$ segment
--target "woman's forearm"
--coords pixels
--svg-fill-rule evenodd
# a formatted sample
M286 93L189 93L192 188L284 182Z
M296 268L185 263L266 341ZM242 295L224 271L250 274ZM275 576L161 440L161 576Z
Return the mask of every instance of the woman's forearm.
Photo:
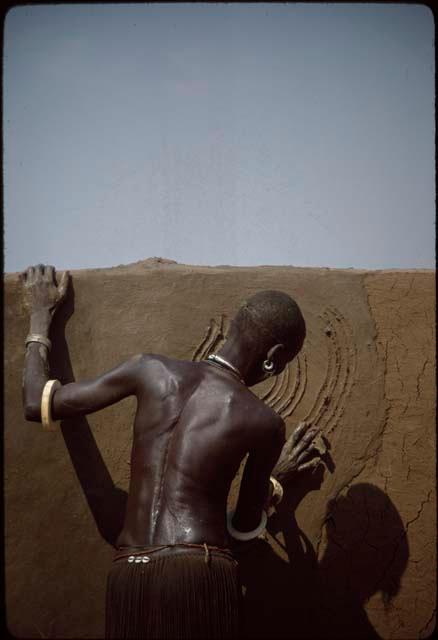
M26 341L26 350L23 379L23 404L26 420L41 422L41 402L44 388L49 377L49 358L50 342L48 337L51 320L56 310L65 298L69 280L69 272L64 272L58 285L55 278L55 270L53 266L40 264L26 269L20 276L23 286L24 304L30 311L30 329ZM51 396L49 392L48 403L49 405ZM44 421L47 422L47 415Z
M23 403L25 418L30 421L41 421L41 400L43 389L49 377L49 350L47 346L41 342L29 342L26 347L23 381ZM39 336L47 339L50 326L51 316L49 311L44 310L32 313L30 321L30 328L28 336Z

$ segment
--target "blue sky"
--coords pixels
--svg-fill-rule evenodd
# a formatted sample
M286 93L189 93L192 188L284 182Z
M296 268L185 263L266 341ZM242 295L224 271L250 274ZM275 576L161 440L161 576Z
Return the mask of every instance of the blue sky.
M50 263L61 269L115 266L157 255L189 264L280 265L369 268L431 268L435 267L434 25L432 12L424 5L354 4L167 4L28 5L10 9L5 22L3 91L5 271L18 271L35 262Z

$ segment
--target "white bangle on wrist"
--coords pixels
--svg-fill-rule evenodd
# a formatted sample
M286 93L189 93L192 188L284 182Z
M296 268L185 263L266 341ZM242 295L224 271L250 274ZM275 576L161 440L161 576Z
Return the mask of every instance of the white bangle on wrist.
M56 390L62 386L59 380L54 379L47 381L43 389L41 401L41 418L43 430L49 431L53 431L57 430L57 426L59 425L59 421L53 421L51 413L51 407L53 395Z
M284 492L283 488L281 484L275 477L271 476L270 477L270 482L272 483L273 489L272 498L276 497L275 505L279 504L283 498Z
M229 533L234 539L242 541L247 541L253 539L257 537L265 530L267 522L267 514L263 509L261 521L258 527L252 531L246 532L241 532L235 529L232 524L232 520L235 512L229 512L227 516L227 528Z
M280 482L272 476L270 478L271 485L272 483L273 491L271 497L271 503L268 508L267 512L269 518L273 515L276 510L276 508L283 498L283 488Z

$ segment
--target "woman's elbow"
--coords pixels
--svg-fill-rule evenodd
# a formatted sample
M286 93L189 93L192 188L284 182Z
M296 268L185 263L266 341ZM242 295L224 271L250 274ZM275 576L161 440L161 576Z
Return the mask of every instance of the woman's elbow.
M40 406L30 403L24 403L24 416L27 421L36 422L41 422L41 410Z

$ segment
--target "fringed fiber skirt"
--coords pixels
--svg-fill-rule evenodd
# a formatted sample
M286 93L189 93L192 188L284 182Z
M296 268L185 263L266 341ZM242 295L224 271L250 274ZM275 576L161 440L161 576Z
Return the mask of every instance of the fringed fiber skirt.
M151 640L166 639L207 639L211 638L232 639L240 637L241 625L241 591L237 563L229 550L203 545L171 545L159 547L129 548L118 548L107 581L106 604L106 638L146 638Z

